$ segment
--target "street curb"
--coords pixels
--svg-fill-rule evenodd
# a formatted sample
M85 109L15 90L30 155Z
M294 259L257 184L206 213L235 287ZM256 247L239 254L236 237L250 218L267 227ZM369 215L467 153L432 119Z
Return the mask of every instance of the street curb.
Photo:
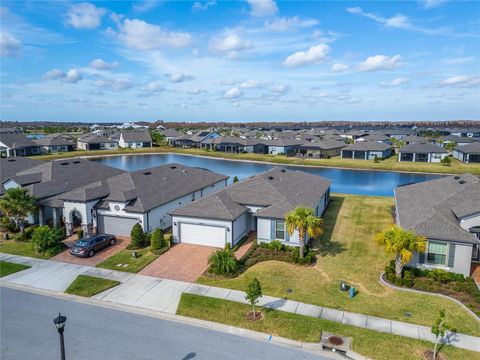
M300 350L315 355L337 360L346 358L339 355L322 349L320 343L305 343L289 339L255 331L204 320L198 319L146 309L133 306L120 304L89 298L42 289L30 287L25 285L15 284L4 281L0 279L0 289L3 287L28 292L39 295L53 297L59 299L126 312L173 322L186 325L198 327L225 333L232 335L240 336L259 341L266 342L286 348ZM369 359L361 355L350 351L353 359Z

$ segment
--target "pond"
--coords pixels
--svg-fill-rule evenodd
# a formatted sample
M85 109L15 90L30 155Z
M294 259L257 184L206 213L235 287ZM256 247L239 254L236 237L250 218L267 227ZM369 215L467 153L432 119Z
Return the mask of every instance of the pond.
M106 165L129 171L133 171L170 163L177 163L189 166L203 168L230 176L230 183L235 175L240 179L251 176L276 166L281 166L288 169L299 170L322 176L332 181L332 192L352 194L357 194L379 196L393 196L393 189L398 186L430 180L441 177L442 175L411 173L403 173L384 171L339 169L331 168L278 165L240 161L236 161L176 154L155 154L153 155L127 155L106 157L91 159Z

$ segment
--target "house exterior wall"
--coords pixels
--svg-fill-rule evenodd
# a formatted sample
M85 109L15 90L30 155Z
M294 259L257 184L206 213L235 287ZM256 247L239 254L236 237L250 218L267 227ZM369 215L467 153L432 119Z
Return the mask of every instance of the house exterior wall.
M260 243L271 242L269 241L275 240L272 236L272 222L278 219L266 218L257 218L257 241ZM299 235L297 230L291 235L287 235L286 238L288 240L280 241L284 244L290 246L299 246ZM285 227L286 235L287 233L286 229Z
M232 246L235 246L238 241L248 234L250 230L248 226L247 219L247 213L243 213L240 217L233 221L233 242Z
M470 228L480 226L480 214L475 214L475 215L464 218L460 220L460 226L464 229L468 231L469 231Z
M179 234L180 224L185 223L203 225L218 226L227 228L227 237L226 241L232 245L232 222L228 221L218 220L202 219L190 217L173 216L172 229L172 238L174 243L180 242Z

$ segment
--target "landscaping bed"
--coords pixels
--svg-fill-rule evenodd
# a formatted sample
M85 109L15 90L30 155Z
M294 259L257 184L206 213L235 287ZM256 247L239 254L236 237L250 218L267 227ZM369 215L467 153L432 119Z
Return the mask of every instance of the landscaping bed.
M305 342L319 342L322 331L352 337L352 350L370 358L378 360L389 360L394 358L400 360L423 359L422 355L425 351L433 349L433 344L428 342L374 331L341 324L325 320L268 309L257 308L264 314L262 319L254 322L247 320L245 314L251 310L251 306L234 302L183 293L176 314L230 325ZM479 359L479 354L474 352L448 346L443 346L440 353L450 360L461 359Z
M0 277L2 277L30 268L30 266L3 261L0 261Z
M114 280L105 279L86 275L79 275L69 286L66 290L65 293L87 297L90 297L109 289L121 283Z

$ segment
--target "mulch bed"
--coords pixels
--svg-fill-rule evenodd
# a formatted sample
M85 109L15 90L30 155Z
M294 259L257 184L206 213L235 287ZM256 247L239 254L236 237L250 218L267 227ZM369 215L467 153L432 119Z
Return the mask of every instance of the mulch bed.
M443 354L437 351L437 354L435 358L433 356L433 350L428 350L424 352L423 351L422 357L427 360L448 360L448 358Z
M251 312L247 312L246 317L247 320L253 322L263 319L263 313L261 312L255 312L255 314L254 315L253 311L249 311Z

